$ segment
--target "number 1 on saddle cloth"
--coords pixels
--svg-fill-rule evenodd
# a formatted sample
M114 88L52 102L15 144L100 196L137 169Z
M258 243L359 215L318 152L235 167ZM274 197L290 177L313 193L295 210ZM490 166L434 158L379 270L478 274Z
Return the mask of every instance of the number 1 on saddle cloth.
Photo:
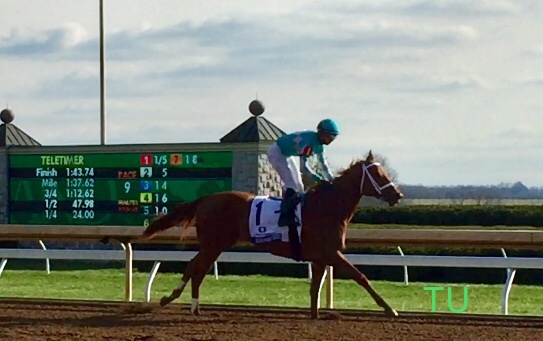
M297 261L301 261L301 246L300 237L302 221L301 208L298 204L303 201L303 197L291 202L284 202L284 199L280 197L264 196L257 196L251 208L250 221L250 233L255 243L262 243L281 240L288 241L291 247L292 258ZM284 227L288 227L288 232L286 236L281 231ZM291 212L292 216L288 216L286 208Z

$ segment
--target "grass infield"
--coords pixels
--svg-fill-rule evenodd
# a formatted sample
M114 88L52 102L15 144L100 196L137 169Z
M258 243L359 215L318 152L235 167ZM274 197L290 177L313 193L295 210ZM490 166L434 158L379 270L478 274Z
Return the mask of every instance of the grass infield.
M49 275L43 270L18 270L7 268L0 278L0 297L73 299L94 300L124 300L124 271L119 269L63 271L52 271ZM209 275L204 281L200 291L201 304L214 304L309 307L309 279L304 279L258 276L219 276L218 280ZM406 287L403 283L395 282L373 281L373 286L397 311L411 311L432 312L432 293L423 287L439 286L445 289L436 292L435 307L436 312L449 312L448 303L448 287L451 286L451 306L458 311L464 306L464 286L458 284L410 283ZM468 284L467 289L467 306L463 313L501 314L500 303L503 285L476 285ZM543 315L543 287L533 286L513 286L509 300L509 315ZM353 281L345 280L334 280L334 307L346 309L365 309L374 310L378 308L366 292ZM168 295L180 280L181 274L159 273L155 279L152 290L151 301L156 302L164 295ZM143 294L148 274L144 273L134 272L133 285L133 301L143 301ZM190 303L191 291L189 283L178 303ZM325 293L323 288L321 307L325 307Z

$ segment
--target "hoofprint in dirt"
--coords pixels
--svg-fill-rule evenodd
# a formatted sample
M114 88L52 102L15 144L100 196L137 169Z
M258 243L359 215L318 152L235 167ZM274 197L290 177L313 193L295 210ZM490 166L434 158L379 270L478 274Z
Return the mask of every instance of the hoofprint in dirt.
M306 310L222 307L206 306L204 315L197 317L191 315L186 308L176 304L165 307L136 303L131 304L70 301L22 300L0 299L0 339L12 338L19 341L30 340L173 340L359 340L532 340L543 331L543 318L507 318L492 316L475 317L466 315L420 314L401 313L399 317L391 319L380 312L357 312L353 311L324 314L325 319L318 321L309 320Z

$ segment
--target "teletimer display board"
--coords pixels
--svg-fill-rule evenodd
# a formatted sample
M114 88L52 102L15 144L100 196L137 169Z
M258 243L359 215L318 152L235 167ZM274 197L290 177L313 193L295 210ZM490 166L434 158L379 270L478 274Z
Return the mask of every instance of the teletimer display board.
M138 153L104 153L9 155L9 224L71 225L106 225L147 226L151 218L158 213L167 213L175 204L193 200L204 195L232 189L232 153L227 151L180 152Z

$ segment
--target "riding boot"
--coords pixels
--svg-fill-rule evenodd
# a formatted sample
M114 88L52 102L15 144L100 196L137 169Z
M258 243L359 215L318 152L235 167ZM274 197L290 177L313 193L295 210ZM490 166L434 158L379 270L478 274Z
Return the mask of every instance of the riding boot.
M278 223L279 226L288 226L289 241L291 245L293 256L292 258L297 261L301 261L301 245L297 230L297 228L300 224L296 220L295 210L297 205L298 193L294 190L292 188L288 188L285 193L280 209L280 215Z
M278 225L281 227L294 225L298 226L299 225L296 221L295 211L296 205L297 194L298 194L295 190L291 188L287 188L281 203L280 210L280 215L278 221Z

